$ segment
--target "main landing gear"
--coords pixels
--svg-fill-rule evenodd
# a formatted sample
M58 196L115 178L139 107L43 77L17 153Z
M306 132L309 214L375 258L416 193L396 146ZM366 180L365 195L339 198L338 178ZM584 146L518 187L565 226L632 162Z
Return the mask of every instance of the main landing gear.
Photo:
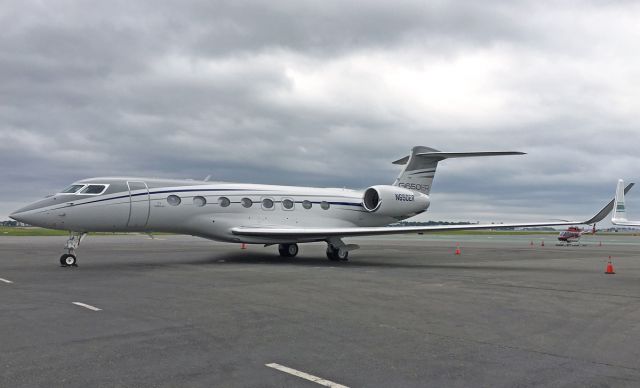
M345 244L340 238L332 237L326 240L327 244L326 254L328 259L332 261L348 261L349 251L354 250L359 248L359 246L355 244ZM278 245L278 248L280 256L289 258L294 257L299 253L299 248L297 243L284 243Z
M348 253L350 253L346 250L335 247L330 244L328 244L326 251L327 258L332 261L348 261Z
M294 244L279 244L278 248L280 256L283 257L294 257L298 254L299 250L299 248L297 244L293 243Z
M332 237L326 240L327 244L326 254L328 259L332 261L348 261L349 251L359 249L359 246L356 244L345 244L340 237Z
M86 235L86 233L82 233L70 232L69 237L65 245L67 252L60 257L60 261L61 267L77 267L77 258L75 254L75 251L79 246L82 241Z

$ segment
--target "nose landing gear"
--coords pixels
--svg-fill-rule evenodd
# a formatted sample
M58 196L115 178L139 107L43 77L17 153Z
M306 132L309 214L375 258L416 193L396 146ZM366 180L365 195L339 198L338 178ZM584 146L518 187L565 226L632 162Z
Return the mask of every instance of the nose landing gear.
M66 253L68 254L63 254L60 258L60 263L62 267L66 267L73 266L77 267L77 259L75 255L70 253Z
M65 245L67 252L60 257L60 261L61 267L77 267L77 258L75 254L75 251L79 246L81 242L87 234L85 233L70 232L69 237Z

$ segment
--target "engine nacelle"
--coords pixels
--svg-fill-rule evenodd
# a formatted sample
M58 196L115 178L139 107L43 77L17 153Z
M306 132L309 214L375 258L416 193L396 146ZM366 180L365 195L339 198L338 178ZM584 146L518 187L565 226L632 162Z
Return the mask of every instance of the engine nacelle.
M425 211L429 207L430 203L428 195L402 188L403 187L384 185L368 187L364 192L363 199L363 207L368 212L386 216L407 218Z

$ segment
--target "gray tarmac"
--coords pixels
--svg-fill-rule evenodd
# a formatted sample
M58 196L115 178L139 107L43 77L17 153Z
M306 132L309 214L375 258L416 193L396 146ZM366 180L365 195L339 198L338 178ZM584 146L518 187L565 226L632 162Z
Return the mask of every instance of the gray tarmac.
M602 237L579 247L556 247L553 236L535 238L530 246L531 237L423 235L348 240L362 245L362 249L352 252L349 262L335 263L324 258L325 244L304 244L297 259L278 258L276 247L249 246L245 251L237 244L223 244L185 236L161 236L154 241L143 235L88 237L79 250L79 268L59 268L58 263L65 237L0 237L0 291L0 387L320 387L316 383L264 366L276 363L350 387L640 386L640 237ZM607 256L613 256L616 275L604 275ZM102 309L96 312L72 303L79 302ZM462 255L454 255L455 243L460 242Z

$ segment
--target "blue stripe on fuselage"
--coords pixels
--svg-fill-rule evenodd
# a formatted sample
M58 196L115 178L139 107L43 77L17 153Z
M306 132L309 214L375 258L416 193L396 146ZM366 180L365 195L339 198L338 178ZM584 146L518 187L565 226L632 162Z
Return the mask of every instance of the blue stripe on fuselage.
M204 191L213 192L224 191L222 192L235 191L258 191L262 192L267 190L236 189L180 189L178 190L165 190L144 192L140 193L123 195L117 197L97 199L92 201L75 204L71 205L67 205L62 207L51 209L49 210L54 210L94 203L113 200L121 199L138 196L143 196L155 194L161 194L181 192L200 192ZM337 202L325 201L332 205L336 205L353 206L362 207L362 203ZM311 202L315 204L320 204L322 201L318 202ZM279 196L290 196L292 195L285 194Z

